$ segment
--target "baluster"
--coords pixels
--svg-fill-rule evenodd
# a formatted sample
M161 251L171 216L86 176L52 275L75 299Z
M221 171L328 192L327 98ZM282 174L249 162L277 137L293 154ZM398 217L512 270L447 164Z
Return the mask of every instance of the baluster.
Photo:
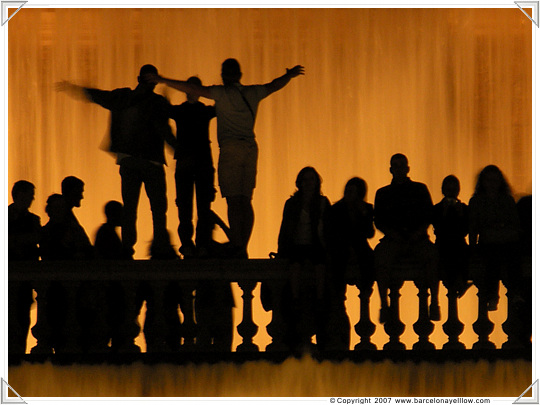
M182 299L182 312L184 317L181 329L183 340L183 349L190 351L195 349L197 333L197 326L195 318L195 298L194 294L195 286L193 283L188 283L180 287L180 292Z
M375 344L371 342L371 337L374 333L376 328L374 323L370 320L370 299L372 295L374 282L365 283L359 281L356 286L359 290L360 306L360 317L359 321L355 326L355 331L360 337L360 342L355 345L355 350L378 350Z
M489 340L489 335L494 331L494 325L491 321L488 316L487 301L483 287L482 283L478 284L479 289L477 294L478 298L478 317L477 321L473 325L473 329L478 336L479 336L479 340L473 344L473 349L479 349L477 350L488 349L495 349L495 344Z
M143 329L147 346L147 353L162 353L170 351L167 344L166 339L167 324L165 318L166 305L165 298L165 288L167 287L168 281L163 281L152 281L149 283L151 290L147 297L147 308L145 324Z
M284 280L277 280L275 281L270 281L266 284L271 295L272 305L272 319L266 328L269 335L272 339L272 342L264 349L268 352L288 351L288 348L284 341L286 328L288 326L285 321L283 315L283 293L286 283ZM263 287L261 286L261 292Z
M525 343L526 329L521 316L524 308L520 308L513 302L516 302L516 294L515 289L517 288L506 280L505 285L507 289L507 319L502 325L503 331L507 334L508 338L506 342L503 343L502 348L505 349L514 349L525 348Z
M65 296L64 308L65 314L65 321L64 326L60 331L61 341L55 343L59 345L55 347L55 353L65 353L72 354L81 352L80 340L82 335L81 322L78 311L79 308L77 299L80 292L81 281L68 280L70 281L63 281L62 284L64 288Z
M397 281L391 284L389 297L390 299L390 304L389 308L390 312L390 318L384 325L384 329L390 339L384 346L384 350L405 350L405 344L400 341L400 337L403 333L405 329L405 325L401 321L399 315L399 304L400 290L404 284L403 281Z
M52 327L48 315L49 311L48 304L48 298L49 288L51 283L48 281L36 281L34 287L37 293L36 300L37 309L36 324L31 328L31 332L37 342L30 352L33 354L53 354L52 339L52 333L51 335Z
M258 346L253 343L253 338L258 330L258 326L253 322L252 309L253 291L256 285L256 281L242 281L238 282L239 286L243 292L242 298L243 300L243 317L242 321L237 328L238 332L243 339L241 344L235 349L239 352L254 352L259 350Z
M137 288L138 282L134 281L122 281L121 283L112 283L112 290L113 298L112 309L114 314L113 318L112 333L112 350L119 353L141 353L140 347L135 344L135 340L140 333L141 329L138 319L140 308L137 298ZM114 323L118 320L119 324Z
M415 281L414 283L418 289L419 311L419 316L417 321L413 325L414 332L419 336L419 340L413 346L413 350L434 350L436 345L429 341L429 337L432 333L434 329L434 324L429 320L428 303L428 296L429 298L428 288L425 282L421 281Z
M459 320L457 303L458 301L458 292L457 290L451 281L443 281L443 283L447 289L448 307L448 319L443 325L443 330L448 336L448 342L443 345L443 349L450 350L461 350L465 349L465 345L458 339L464 329L464 324Z
M108 342L110 337L108 332L107 317L106 286L105 282L91 281L82 284L80 291L81 299L79 303L83 306L82 311L78 316L83 318L79 320L82 325L82 347L85 352L96 353L105 353L109 352Z

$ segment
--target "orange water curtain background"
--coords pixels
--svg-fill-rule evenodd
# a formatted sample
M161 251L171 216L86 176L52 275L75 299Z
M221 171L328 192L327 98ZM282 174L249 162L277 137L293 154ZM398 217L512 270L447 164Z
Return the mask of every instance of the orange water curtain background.
M103 89L136 86L139 67L152 62L163 76L183 79L197 74L206 85L220 84L220 63L230 56L240 60L245 84L266 83L285 72L285 68L300 64L306 66L306 75L294 80L285 89L262 101L255 129L260 148L258 182L254 197L256 221L249 252L251 257L265 257L277 248L277 237L284 201L293 193L296 173L307 164L316 167L323 179L323 192L334 202L341 198L346 181L353 176L363 177L368 183L367 201L373 202L375 191L390 182L389 157L399 151L410 157L411 178L427 183L435 203L441 198L440 185L446 175L454 173L462 182L461 199L468 203L478 171L487 164L497 164L507 176L516 194L531 193L531 79L531 21L517 8L500 9L35 9L24 7L9 21L9 116L9 187L18 179L27 179L37 186L33 211L47 221L44 207L47 196L59 191L62 178L72 174L85 181L85 198L76 213L91 238L104 219L103 206L109 199L121 200L118 167L112 157L100 149L108 129L109 112L96 105L76 101L54 90L54 83L63 79ZM138 258L145 258L151 237L151 214L144 193L139 212L139 242L136 248ZM174 180L174 161L168 153L168 226L178 246ZM177 105L185 100L185 94L158 85L157 90ZM218 194L214 209L226 219L225 203ZM213 120L211 134L216 159L218 151Z
M240 61L244 84L267 83L296 64L304 65L307 73L261 103L255 128L260 150L257 184L254 196L255 225L249 249L250 258L264 258L277 249L277 239L284 202L295 190L294 181L302 166L314 166L323 178L322 190L333 203L342 198L345 182L354 175L364 178L368 185L367 202L373 202L376 190L390 182L389 159L397 151L408 155L412 179L428 184L434 203L443 198L440 189L443 178L452 173L461 180L461 199L467 203L473 192L477 173L487 164L496 164L505 173L517 198L532 191L532 23L517 7L494 9L376 9L360 8L342 9L286 8L84 9L23 7L9 22L8 65L8 187L21 178L36 184L36 199L31 209L46 223L45 202L50 194L60 192L60 182L70 174L85 181L84 201L75 213L92 240L99 225L104 221L103 207L108 200L121 200L120 178L114 158L103 150L107 138L109 112L96 105L76 100L54 90L57 81L70 80L77 84L109 90L120 87L135 87L140 66L153 63L163 76L184 80L195 74L207 85L220 84L221 61L232 56ZM137 258L146 259L152 235L150 207L143 191L139 208ZM179 246L175 200L174 161L169 150L166 170L169 202L168 225L175 247ZM161 85L155 89L177 105L185 100L184 94ZM226 204L218 193L213 209L226 220ZM210 129L215 163L218 155L215 119ZM375 247L380 233L371 242Z

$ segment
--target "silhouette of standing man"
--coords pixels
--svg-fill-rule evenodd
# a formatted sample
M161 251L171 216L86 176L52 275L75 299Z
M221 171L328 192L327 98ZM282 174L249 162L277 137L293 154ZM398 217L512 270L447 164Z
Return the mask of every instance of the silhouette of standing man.
M227 59L222 64L221 76L223 81L223 85L205 86L187 82L163 78L156 73L149 76L149 80L158 83L163 83L182 92L190 93L206 98L215 100L217 119L217 130L220 152L218 164L218 178L222 196L226 198L228 209L228 217L231 235L232 257L247 258L247 248L254 224L254 213L252 203L253 191L255 187L258 155L258 148L255 138L254 128L258 105L262 99L286 86L292 78L304 74L304 68L299 65L287 70L285 74L264 85L253 85L245 86L240 83L242 75L239 63L236 59Z
M13 203L8 206L8 258L9 262L26 260L38 262L39 258L39 238L41 231L41 218L29 211L35 196L35 185L25 180L20 180L13 185L12 192ZM8 319L9 325L8 342L9 354L25 354L27 338L31 322L30 317L30 312L33 301L32 285L28 282L20 282L12 279L13 273L12 267L8 267Z
M209 123L216 115L216 110L214 106L205 105L199 101L199 96L187 93L186 102L171 107L170 116L176 123L176 134L178 145L174 157L177 161L175 173L177 202L179 221L178 233L181 243L180 251L184 258L208 255L212 236L211 204L215 197L214 178L214 170L209 135ZM194 191L196 192L197 214L197 220L195 244L193 242L193 203ZM202 85L201 79L193 75L186 81Z
M132 256L137 238L136 221L141 187L143 183L150 202L153 220L154 252L166 254L170 248L169 236L166 227L167 204L165 174L163 166L165 162L164 149L164 140L174 148L177 143L168 122L169 102L162 96L154 93L155 84L143 78L148 74L157 74L157 69L152 65L143 65L140 70L137 87L133 90L129 88L121 88L110 91L81 87L65 81L60 84L59 90L68 92L74 95L81 95L88 100L111 111L110 138L110 151L117 155L117 163L120 167L122 187L122 196L124 207L124 222L122 228L122 241L128 255Z
M414 273L415 280L427 283L431 293L431 304L429 310L430 319L436 321L440 320L440 309L438 301L438 284L437 265L438 257L436 249L429 239L427 231L429 226L432 222L433 208L431 196L426 185L422 183L412 181L408 176L410 170L407 157L399 153L392 156L390 162L390 171L392 175L392 182L388 185L377 190L375 198L374 213L375 227L385 234L376 247L374 253L376 277L381 301L380 322L384 323L389 319L388 294L388 289L392 281L399 280L403 276L393 269L393 265L405 259L412 259L419 267Z

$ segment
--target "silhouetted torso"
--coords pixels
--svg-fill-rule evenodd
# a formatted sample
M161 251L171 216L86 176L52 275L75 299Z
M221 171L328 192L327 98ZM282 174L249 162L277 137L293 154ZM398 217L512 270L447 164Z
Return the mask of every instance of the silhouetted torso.
M105 222L99 229L96 235L95 242L94 244L97 256L104 259L123 259L127 257L121 241L115 229L115 227Z
M331 254L346 254L352 250L357 256L361 256L366 250L371 250L368 239L374 236L373 217L373 205L368 203L363 203L361 207L356 207L351 211L343 199L334 204L329 210L328 216L325 228L326 237L329 249Z
M401 237L408 238L413 233L422 230L427 234L426 230L431 222L431 218L433 205L430 194L425 184L408 180L399 185L394 181L389 185L382 188L377 191L375 199L375 226L387 236L388 232L392 230L399 233Z
M230 139L241 139L255 142L255 135L253 130L259 102L268 95L268 91L264 85L252 85L244 86L239 83L223 86L211 86L210 90L216 106L218 142L221 146Z
M176 149L174 158L179 159L196 155L198 159L210 157L210 165L211 163L211 154L209 132L209 121L216 116L216 110L214 106L208 106L200 102L191 103L186 101L180 105L170 106L170 116L176 123L177 132L176 133L178 147Z
M494 245L512 243L517 243L519 240L520 227L518 214L515 202L511 195L501 195L496 198L492 198L482 195L474 195L469 202L470 214L470 222L471 234L479 234L478 241L478 245Z
M143 91L138 87L134 90L127 88L122 88L110 91L86 88L85 92L92 101L111 111L110 137L111 141L110 152L123 154L159 163L165 163L164 150L164 141L171 132L168 122L168 113L169 103L164 97L151 91Z
M532 196L528 195L523 197L518 201L517 206L518 213L520 221L521 229L521 242L523 255L530 257L532 254Z
M443 249L447 247L449 251L466 245L466 237L469 231L468 216L468 206L459 200L453 203L444 197L439 203L434 206L433 211L433 220L434 232L436 236L436 245Z
M50 221L43 227L40 244L41 248L41 255L43 260L58 260L81 259L88 259L93 258L94 253L92 245L86 233L72 212L68 210L64 218L60 221Z
M318 262L324 261L325 250L323 246L321 225L324 213L330 206L328 198L324 196L318 196L314 199L308 212L302 209L301 199L297 196L293 196L287 200L285 204L281 226L278 238L278 254L282 257L288 258L294 260L298 260L298 250L300 246L308 247ZM300 228L305 228L303 232Z
M17 211L14 204L8 205L8 256L9 260L39 260L39 254L38 241L41 228L40 217L26 210L22 212Z

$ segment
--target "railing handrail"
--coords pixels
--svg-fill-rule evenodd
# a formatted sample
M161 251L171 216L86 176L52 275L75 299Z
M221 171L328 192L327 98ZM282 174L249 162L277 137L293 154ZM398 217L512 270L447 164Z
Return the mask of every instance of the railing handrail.
M130 260L69 260L47 261L10 261L8 265L9 279L15 281L39 281L78 280L82 281L99 280L109 281L120 280L173 280L182 281L219 280L235 282L240 281L262 281L282 279L288 275L287 260L279 259L258 258L260 259L203 259L181 260L150 260L146 259ZM349 265L345 274L352 280L359 276L359 265ZM532 264L529 260L524 260L522 264L524 275L531 276ZM470 274L476 274L480 265L479 261L470 261L469 266ZM405 272L403 281L414 281L411 277L407 277L407 272ZM404 267L411 267L409 263Z
M8 267L10 281L41 281L74 280L84 281L95 280L111 281L116 280L133 280L137 281L154 280L198 281L203 280L223 280L234 282L242 280L263 281L281 279L287 275L286 261L279 259L196 259L192 260L88 260L32 261L23 261L9 262Z

